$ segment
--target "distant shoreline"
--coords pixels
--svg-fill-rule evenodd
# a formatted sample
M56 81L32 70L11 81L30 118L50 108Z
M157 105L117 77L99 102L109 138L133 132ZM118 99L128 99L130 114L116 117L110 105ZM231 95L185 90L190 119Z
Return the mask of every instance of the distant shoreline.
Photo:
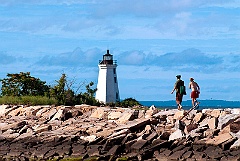
M204 109L211 108L209 109L215 108L213 109L230 108L240 108L240 101L235 101L217 100L199 100L200 104L199 109ZM138 101L144 106L145 106L149 107L153 105L158 108L169 109L177 108L175 100L171 100L167 101ZM187 100L182 102L183 108L184 109L190 109L191 107L191 100Z

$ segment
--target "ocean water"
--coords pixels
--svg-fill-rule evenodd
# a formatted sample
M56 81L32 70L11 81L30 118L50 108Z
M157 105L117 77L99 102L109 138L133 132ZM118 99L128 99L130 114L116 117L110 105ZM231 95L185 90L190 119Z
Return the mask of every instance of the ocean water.
M240 101L235 101L217 100L197 100L200 102L198 110L199 109L216 109L233 108L240 108ZM172 109L177 108L176 102L175 100L172 100L168 101L138 101L144 106L145 106L149 107L153 105L158 108L165 109ZM190 109L192 106L191 100L187 100L182 102L183 109Z

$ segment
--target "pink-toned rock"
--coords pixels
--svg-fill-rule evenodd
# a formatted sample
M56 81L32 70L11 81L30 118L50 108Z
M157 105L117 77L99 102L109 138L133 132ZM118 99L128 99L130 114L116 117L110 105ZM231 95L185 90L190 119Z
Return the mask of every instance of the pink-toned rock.
M217 136L217 135L220 131L220 129L206 129L208 130L204 131L204 137L208 137L213 138L211 137Z
M47 112L50 108L45 107L41 109L36 113L37 118L38 117L41 117L43 113Z
M230 131L234 133L236 133L240 131L240 119L232 123L230 123Z
M108 119L111 120L115 120L120 118L122 114L122 112L110 112L108 116Z
M57 120L61 120L61 118L63 115L65 107L63 107L59 109L55 114L50 121Z
M211 116L214 117L218 118L220 116L221 112L221 110L219 109L215 109L211 111Z
M217 145L215 146L219 145L224 142L233 138L232 135L229 134L229 133L226 133L222 134L218 134L220 135L213 137L215 138L210 139L212 138L207 138L206 143L206 144Z
M123 124L127 122L133 118L133 113L125 112L123 114L122 112L122 116L116 121L118 124Z
M208 120L208 125L210 129L216 129L217 125L217 123L218 119L215 117L212 118Z
M21 112L22 110L23 112L23 106L21 106L11 111L6 115L11 116L16 116L20 114Z
M103 128L100 126L96 126L89 128L86 132L91 135L94 134L94 135L99 132L102 131Z
M230 133L231 129L230 131L230 125L225 126L223 129L221 129L219 133L222 134L226 133Z
M198 124L194 123L196 124L190 124L186 126L185 127L184 132L187 134L198 127Z
M41 106L30 106L28 107L24 107L21 113L24 113L25 116L36 116L37 111L41 109Z
M197 113L194 118L193 117L194 122L198 123L202 120L203 116L203 113L199 112L201 113Z
M240 149L240 138L234 142L231 146L230 148L231 150L235 150Z
M57 109L56 108L52 108L48 111L45 111L41 114L38 115L44 118L42 119L49 119L53 117L57 112ZM37 116L37 113L36 114Z
M185 135L182 130L178 129L176 131L172 133L169 137L169 140L173 140L185 137Z
M150 125L146 125L145 130L144 128L145 133L150 134L153 129L154 128Z
M1 105L0 108L0 116L6 116L12 111L20 107L18 106L12 106L14 107L7 105Z
M52 126L50 125L42 125L40 126L35 128L34 131L34 132L39 133L46 131L48 131L52 129Z
M177 111L174 115L173 119L179 120L184 114L184 110L180 110L182 111Z
M150 118L151 117L159 111L157 110L152 108L152 109L147 110L145 114L145 118Z
M229 115L219 117L218 122L218 128L222 129L226 126L233 122L239 118L240 118L240 115L238 114L227 114Z
M99 119L104 117L105 113L105 112L103 108L97 108L91 115L90 117L96 118L100 118Z

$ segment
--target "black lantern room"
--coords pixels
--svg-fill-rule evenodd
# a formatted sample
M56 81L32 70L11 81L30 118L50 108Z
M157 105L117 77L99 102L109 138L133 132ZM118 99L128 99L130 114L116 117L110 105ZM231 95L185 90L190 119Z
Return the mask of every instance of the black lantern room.
M104 56L103 54L103 60L99 62L101 63L99 64L113 64L113 55L110 54L108 49L107 52Z

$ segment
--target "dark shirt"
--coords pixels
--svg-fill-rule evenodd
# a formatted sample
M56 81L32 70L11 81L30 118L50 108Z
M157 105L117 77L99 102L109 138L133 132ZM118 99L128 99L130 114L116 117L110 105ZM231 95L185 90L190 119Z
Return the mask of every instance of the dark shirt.
M179 93L180 89L181 88L179 87L184 85L184 81L183 81L180 79L178 79L175 84L176 93Z

